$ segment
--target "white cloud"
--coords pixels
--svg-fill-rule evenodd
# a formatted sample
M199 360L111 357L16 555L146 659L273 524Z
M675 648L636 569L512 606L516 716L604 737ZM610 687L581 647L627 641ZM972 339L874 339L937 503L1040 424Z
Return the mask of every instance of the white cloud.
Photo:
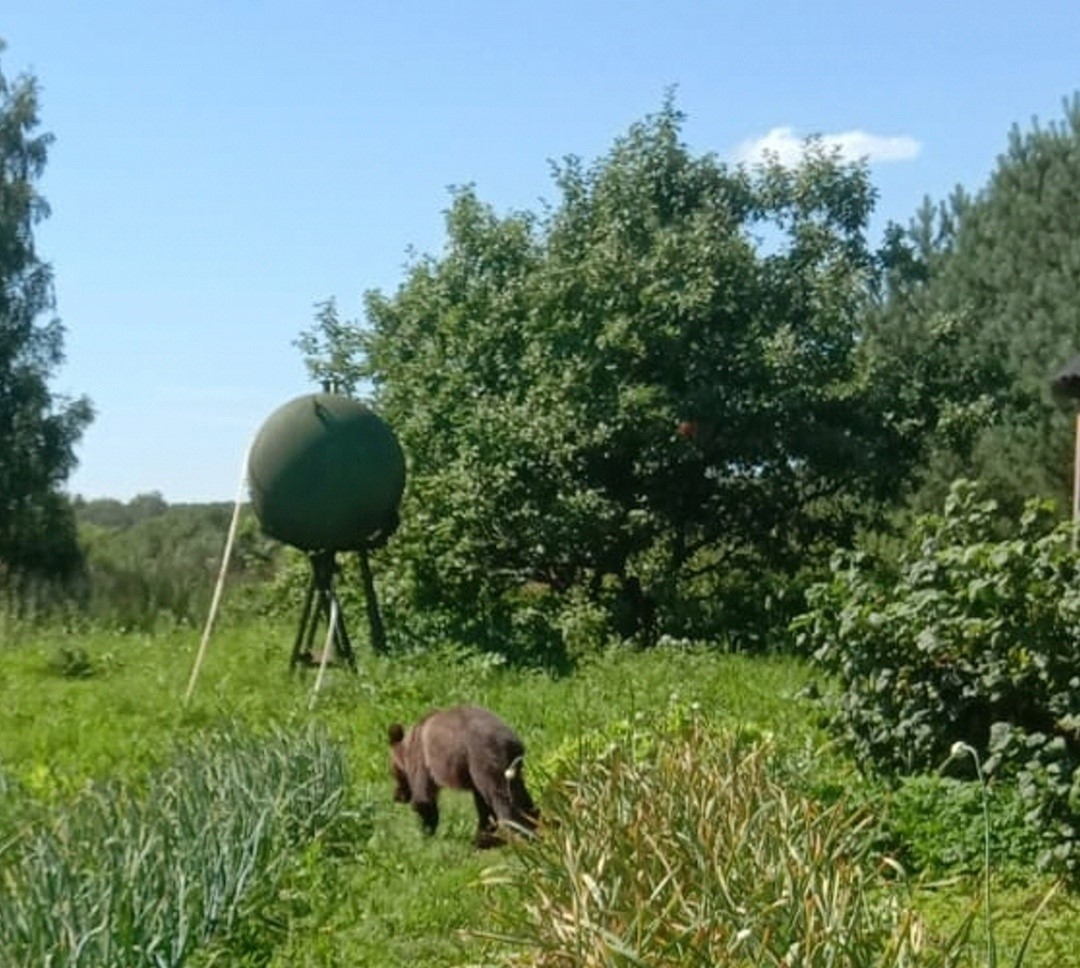
M860 130L852 130L840 133L820 135L820 140L827 149L838 149L843 160L854 161L865 158L871 163L881 163L911 160L918 156L922 147L920 142L910 136L879 136ZM795 133L790 126L775 127L763 136L745 140L735 149L734 157L737 162L752 163L763 161L767 153L775 155L784 166L796 165L802 157L805 147L805 139Z

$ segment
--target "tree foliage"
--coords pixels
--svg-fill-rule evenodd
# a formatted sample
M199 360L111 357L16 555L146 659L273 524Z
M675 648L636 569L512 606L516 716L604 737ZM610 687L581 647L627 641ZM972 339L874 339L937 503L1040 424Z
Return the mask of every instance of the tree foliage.
M158 492L138 495L126 503L108 499L74 502L80 545L85 556L84 581L78 584L84 617L111 627L145 631L181 624L196 625L205 620L233 511L230 503L168 504ZM255 604L252 586L267 579L276 570L281 553L275 542L261 534L254 513L244 508L235 538L230 567L230 612L249 614Z
M339 315L335 299L331 297L316 304L315 324L312 329L301 334L295 342L302 354L310 376L328 391L353 396L358 391L362 375L357 359L361 349L358 324L354 321L344 320Z
M72 570L78 559L73 516L60 488L75 465L74 445L92 416L87 399L67 400L52 395L47 382L62 359L63 329L56 318L40 319L54 309L51 268L39 258L34 245L33 228L49 211L35 185L44 168L51 136L39 133L37 86L32 77L21 77L10 83L0 72L0 584L15 574L36 572L54 575Z
M987 186L974 195L959 189L938 207L927 203L906 231L893 228L887 249L883 310L871 326L867 349L876 362L875 379L895 392L897 422L908 446L923 452L925 504L938 502L951 479L963 473L986 481L1006 506L1018 510L1024 498L1035 495L1063 497L1068 493L1070 437L1067 414L1051 400L1048 387L1052 374L1080 349L1080 94L1065 103L1064 118L1045 127L1036 122L1026 132L1015 126Z
M737 559L768 568L795 568L818 542L848 535L865 500L888 494L898 479L889 429L857 362L859 322L875 267L864 236L875 197L864 166L847 164L815 143L797 169L771 162L749 171L691 151L682 140L683 117L671 103L636 125L592 166L570 157L553 166L558 200L540 213L496 214L470 186L455 191L447 216L447 243L441 255L415 260L395 294L368 294L360 357L345 355L373 388L376 406L399 434L410 458L410 480L402 530L393 542L407 596L412 603L473 606L529 581L554 589L622 587L639 572L656 591L702 572L722 573Z

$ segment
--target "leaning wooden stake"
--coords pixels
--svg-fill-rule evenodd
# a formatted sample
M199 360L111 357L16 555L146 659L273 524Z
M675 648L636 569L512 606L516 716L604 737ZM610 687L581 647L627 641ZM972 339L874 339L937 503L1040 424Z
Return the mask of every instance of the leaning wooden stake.
M222 559L221 564L208 615L194 665L188 683L183 702L185 707L190 700L205 654L222 595L224 583L231 555L243 500L247 462L246 455L244 463Z
M319 668L309 704L309 711L314 708L317 697L325 677L325 672L336 637L339 618L339 611L336 596L331 596L329 610L327 634L320 660Z

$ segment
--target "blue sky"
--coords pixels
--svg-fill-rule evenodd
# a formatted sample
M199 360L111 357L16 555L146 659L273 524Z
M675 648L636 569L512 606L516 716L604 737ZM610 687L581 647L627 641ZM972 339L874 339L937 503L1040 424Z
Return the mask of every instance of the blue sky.
M691 148L733 160L750 156L762 139L783 153L807 133L834 136L845 149L869 154L879 198L874 234L889 219L907 222L925 195L940 200L958 183L972 190L984 185L1012 125L1059 118L1063 98L1080 88L1080 2L1005 3L659 0L655 2L267 0L21 0L0 14L4 75L32 72L40 82L43 127L57 136L42 187L54 213L36 232L40 255L53 264L67 355L54 389L90 395L98 414L79 446L80 465L68 484L71 493L122 498L157 489L170 501L229 500L236 493L247 443L273 408L312 388L292 340L311 324L314 303L334 295L345 316L360 316L363 291L396 288L410 249L439 252L449 185L471 183L497 210L533 209L554 196L547 160L572 154L595 159L632 123L658 108L673 84Z

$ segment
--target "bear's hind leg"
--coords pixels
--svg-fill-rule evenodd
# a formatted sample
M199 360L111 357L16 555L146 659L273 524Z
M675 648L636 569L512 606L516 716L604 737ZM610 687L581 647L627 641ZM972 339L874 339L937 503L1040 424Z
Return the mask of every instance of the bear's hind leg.
M534 825L516 808L512 791L512 783L501 774L496 778L484 778L478 786L480 793L490 805L498 827L506 825L513 829L521 830L523 828L528 831L533 829Z
M479 791L474 788L473 795L478 818L478 826L475 843L478 848L483 849L499 845L501 840L498 835L495 815L489 803Z

